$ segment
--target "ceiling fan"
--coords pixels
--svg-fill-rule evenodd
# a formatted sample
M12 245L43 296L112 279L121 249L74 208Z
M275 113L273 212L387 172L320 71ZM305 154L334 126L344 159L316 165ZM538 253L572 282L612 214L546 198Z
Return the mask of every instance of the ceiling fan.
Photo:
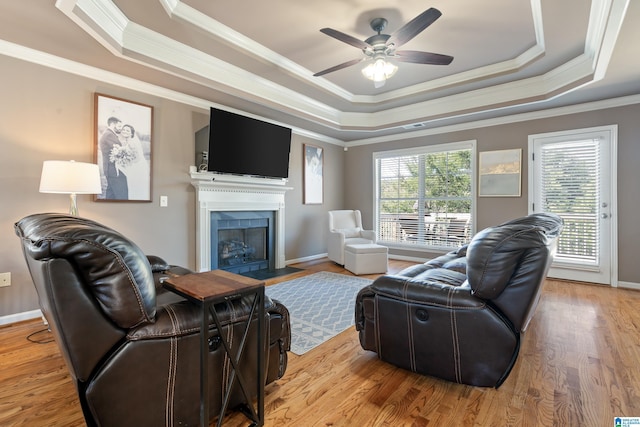
M453 61L453 56L434 53L408 50L395 50L412 39L438 19L443 14L435 8L429 8L390 35L382 33L387 24L387 20L383 18L375 18L370 23L371 28L378 33L362 41L342 32L329 28L319 30L323 33L355 47L362 49L364 57L345 62L316 73L313 76L320 76L355 65L363 61L372 60L370 64L362 70L364 76L372 80L377 88L384 85L385 81L395 73L397 66L385 60L391 58L396 61L420 64L447 65Z

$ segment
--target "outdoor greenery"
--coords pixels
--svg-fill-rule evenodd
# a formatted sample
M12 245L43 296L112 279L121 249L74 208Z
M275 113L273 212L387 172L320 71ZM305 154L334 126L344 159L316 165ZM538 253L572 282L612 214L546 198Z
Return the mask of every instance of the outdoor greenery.
M423 245L439 247L456 247L469 241L472 224L471 212L472 206L472 149L458 149L447 151L426 153L377 159L379 189L378 200L378 235L381 240L414 245Z
M598 241L599 225L598 212L600 203L598 186L599 178L599 148L598 141L579 141L557 144L547 144L541 151L541 159L543 167L542 180L542 209L547 212L553 212L559 214L564 220L563 232L558 243L558 253L564 257L585 260L596 260L598 253Z
M384 159L380 161L381 178L380 199L380 214L391 214L414 213L419 212L420 205L424 206L424 214L433 213L469 213L471 209L471 191L472 187L471 164L471 150L466 149L454 151L441 152Z

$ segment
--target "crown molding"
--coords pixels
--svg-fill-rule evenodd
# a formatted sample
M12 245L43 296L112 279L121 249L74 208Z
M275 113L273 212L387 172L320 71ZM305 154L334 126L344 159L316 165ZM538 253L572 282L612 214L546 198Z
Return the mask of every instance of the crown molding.
M591 66L591 59L583 55L543 75L504 84L440 98L372 113L365 117L358 113L344 113L345 118L343 122L352 124L352 129L376 129L371 126L371 122L376 123L378 129L386 129L394 126L420 123L424 124L443 118L452 118L476 112L501 108L508 105L528 103L552 98L556 94L567 92L585 84L593 74ZM428 121L420 120L424 115L431 117Z
M318 86L332 94L346 100L353 100L353 94L334 84L325 79L319 79L313 76L313 72L282 56L249 38L179 0L159 0L170 18L184 21L200 29L216 39L233 46L238 50L250 55L261 59L273 65L284 69L289 73L310 84Z
M196 97L188 95L95 67L90 66L26 47L0 39L0 54L6 56L109 84L138 92L143 93L201 109L205 112L211 107L220 108L286 126L290 125L268 119ZM640 95L617 98L525 113L507 115L498 118L472 121L459 124L422 129L385 136L362 139L347 142L300 128L292 127L293 132L298 135L347 148L363 145L367 145L472 129L526 121L571 114L632 105L640 103ZM405 129L412 127L407 125Z
M249 113L193 96L152 84L98 68L73 61L0 39L0 54L9 57L97 81L107 84L165 99L199 109L206 113L212 107L223 109L280 125L290 127L295 134L336 145L343 146L345 142L329 136L304 129Z
M407 107L398 107L367 113L341 111L303 95L150 30L128 20L111 0L58 0L55 5L78 25L117 56L144 64L186 80L203 84L305 119L311 119L337 130L375 130L391 128L406 124L437 120L445 116L457 116L480 110L499 108L507 104L522 104L559 95L596 79L595 72L606 69L629 0L593 0L586 55L591 61L590 71L584 69L583 58L576 59L542 75L491 87L429 100ZM540 0L531 0L537 43L517 58L422 84L372 97L361 97L343 93L338 95L359 103L381 103L444 86L458 85L465 82L511 71L522 67L544 54L544 40ZM159 0L168 14L210 32L243 50L285 68L299 77L315 84L320 80L310 77L310 72L190 7L179 0ZM599 18L604 11L606 19Z
M129 21L125 15L111 1L73 0L56 0L55 6L77 25L99 42L113 54L120 54L120 47L124 44L123 36ZM91 21L100 22L100 25L90 25ZM108 44L105 39L112 40Z
M541 11L540 0L531 0L533 24L536 41L535 45L517 57L499 63L477 68L453 75L372 96L358 95L351 93L323 78L313 77L313 72L284 57L186 4L180 0L159 0L169 17L187 22L207 33L216 39L221 40L246 54L257 57L285 70L311 85L319 87L339 98L353 103L364 104L380 104L408 96L466 83L480 79L486 79L499 75L516 71L527 64L544 55L545 50L544 46L543 23Z
M640 95L632 95L623 97L615 98L599 101L590 102L561 107L545 109L533 112L506 115L501 117L489 119L470 121L458 124L417 130L410 132L356 140L345 142L345 149L352 147L382 143L415 138L420 138L435 135L488 127L542 119L580 113L640 104Z
M628 7L630 0L615 0L611 1L604 0L594 1L592 7L598 6L604 10L592 11L590 15L590 20L597 22L597 25L590 22L585 49L585 53L593 55L594 61L594 80L597 81L603 78L614 50L615 44L619 35Z

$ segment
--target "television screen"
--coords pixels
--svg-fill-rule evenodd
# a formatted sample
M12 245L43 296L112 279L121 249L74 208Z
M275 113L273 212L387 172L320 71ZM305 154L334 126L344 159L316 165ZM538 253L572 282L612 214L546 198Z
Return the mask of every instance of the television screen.
M233 174L277 178L288 178L290 144L292 129L222 110L211 108L209 131L208 160L208 171Z

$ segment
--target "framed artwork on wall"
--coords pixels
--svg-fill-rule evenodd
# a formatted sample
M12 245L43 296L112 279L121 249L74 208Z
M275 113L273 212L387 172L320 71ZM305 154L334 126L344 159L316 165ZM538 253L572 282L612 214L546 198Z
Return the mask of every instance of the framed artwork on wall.
M510 149L508 150L501 150L480 152L479 159L479 197L521 197L521 163L522 149Z
M304 144L304 156L303 173L304 189L303 194L304 204L323 204L323 148L307 144Z
M114 201L151 202L152 198L151 189L151 182L153 111L154 107L97 93L94 96L94 110L95 136L94 159L99 166L102 184L102 193L95 196L95 201Z

